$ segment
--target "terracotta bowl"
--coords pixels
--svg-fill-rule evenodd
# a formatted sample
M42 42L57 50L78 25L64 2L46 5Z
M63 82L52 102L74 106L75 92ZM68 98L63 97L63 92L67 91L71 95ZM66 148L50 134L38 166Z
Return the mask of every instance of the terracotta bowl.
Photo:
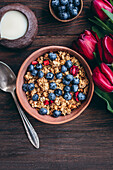
M50 12L55 19L61 22L69 22L74 20L78 18L78 17L81 13L83 8L83 0L81 0L81 7L80 7L78 15L70 19L66 20L62 20L59 18L58 17L55 13L51 5L51 1L53 0L49 0L49 8Z
M24 109L32 116L37 119L45 123L52 124L60 124L68 122L76 118L77 117L86 109L90 102L92 98L94 90L94 86L92 78L92 74L91 70L89 66L82 56L76 52L70 49L70 48L59 46L47 46L49 47L44 47L38 50L33 53L25 60L20 69L17 77L16 86L16 92L19 100ZM53 51L59 51L59 50L68 52L71 55L76 57L80 62L83 66L87 74L87 76L89 80L89 89L88 94L86 99L79 108L76 109L72 111L73 112L69 115L64 116L60 116L57 118L51 117L53 116L45 115L40 115L37 111L37 110L32 108L28 102L27 99L25 92L23 92L22 87L22 86L24 82L24 76L26 72L28 65L34 60L40 56L46 53L46 52Z

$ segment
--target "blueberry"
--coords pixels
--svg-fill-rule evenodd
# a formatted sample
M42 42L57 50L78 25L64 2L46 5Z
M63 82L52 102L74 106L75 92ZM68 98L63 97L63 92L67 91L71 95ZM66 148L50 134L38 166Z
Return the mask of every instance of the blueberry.
M71 89L73 92L77 92L78 90L78 85L72 85Z
M39 97L38 94L34 94L32 98L33 101L37 101Z
M58 10L59 13L67 11L66 10L66 6L60 6L59 5Z
M39 71L38 74L38 78L42 78L44 75L45 74L41 71Z
M62 6L63 5L67 5L68 4L68 0L60 0Z
M79 84L79 78L75 77L72 82L74 84Z
M52 82L50 84L50 89L55 90L57 87L56 83Z
M64 93L64 99L67 100L71 100L72 97L70 93L69 92L65 92L67 93Z
M80 4L80 0L74 0L74 2L75 6L79 6Z
M56 96L61 96L62 94L62 90L60 89L56 89L54 92Z
M52 0L52 4L51 4L53 8L57 8L60 4L59 0Z
M66 12L63 12L59 13L59 18L62 20L67 20L68 18L68 13Z
M49 55L48 55L50 60L52 60L52 61L56 59L57 57L58 56L54 53L49 53Z
M50 101L51 100L55 100L56 97L54 93L49 93L48 97Z
M28 91L32 91L35 87L36 86L32 83L29 83L28 86Z
M69 68L72 66L72 62L69 60L67 60L65 64L66 67Z
M56 76L57 79L62 79L62 73L57 73Z
M45 108L41 108L39 111L40 114L42 115L46 115L47 113L47 109Z
M78 14L78 8L76 7L70 11L71 15L73 16L77 16Z
M34 69L31 73L32 76L37 76L38 72L38 71Z
M64 78L62 81L64 85L69 85L70 83L70 81L68 81Z
M82 101L85 100L86 97L85 94L81 93L78 94L78 99Z
M72 10L74 7L74 5L72 4L68 4L67 9L69 10L67 11L72 11Z
M72 91L71 90L70 86L65 86L64 89L64 91L68 92Z
M51 80L54 78L54 74L50 72L48 74L47 72L46 79Z
M28 90L28 84L23 84L22 88L24 92L27 92Z
M68 81L72 81L74 77L72 76L74 75L69 74L65 76L65 79Z
M63 65L61 68L61 72L63 72L63 73L67 71L67 68Z
M55 110L53 111L53 115L55 118L61 116L61 111Z
M42 68L42 64L38 63L36 66L37 71L38 70L41 70Z
M30 72L34 70L34 67L31 63L28 67L28 71L30 71Z

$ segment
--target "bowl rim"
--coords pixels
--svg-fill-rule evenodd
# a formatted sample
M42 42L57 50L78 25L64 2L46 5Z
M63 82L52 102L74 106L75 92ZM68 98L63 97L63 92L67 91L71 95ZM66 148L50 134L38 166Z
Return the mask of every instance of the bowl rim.
M94 85L92 77L92 72L88 64L84 58L79 54L75 51L67 47L61 46L46 46L48 47L43 47L35 51L29 56L26 59L21 66L19 71L18 74L16 82L16 93L19 100L22 106L25 110L25 111L38 120L44 123L51 124L62 124L70 121L76 118L77 117L86 109L90 102L93 96L94 90ZM37 55L38 53L42 53L41 56L47 52L55 50L53 51L60 51L58 50L64 51L68 51L68 53L73 53L75 57L76 55L77 57L77 59L82 61L84 64L84 65L88 70L85 72L89 72L90 80L88 81L90 81L89 85L90 85L87 97L85 101L83 102L85 103L84 105L82 104L78 109L77 107L78 111L77 114L73 115L72 116L68 118L69 115L63 116L61 116L65 118L63 119L65 120L57 121L59 117L57 118L55 118L51 116L51 118L49 117L51 120L46 120L45 121L44 116L50 116L48 115L40 115L37 110L31 107L26 98L26 100L20 95L21 93L25 96L27 95L23 92L21 84L21 79L24 80L22 76L23 70L24 70L25 73L27 69L23 69L25 68L26 65L26 68L27 68L30 63L29 61L35 56L35 59L39 57L40 55L38 57ZM73 110L70 115L76 111L76 109ZM27 102L28 106L28 107L25 106L25 102ZM91 91L91 92L89 95L89 91ZM34 112L38 114L31 113ZM25 74L24 72L23 76ZM50 121L53 120L55 121ZM21 89L20 87L21 85ZM26 64L27 63L29 64ZM89 77L88 78L89 80Z
M52 16L57 20L64 23L73 21L74 20L78 18L82 11L83 7L83 0L79 0L81 1L81 5L78 15L70 19L66 20L62 20L59 18L57 16L52 8L51 3L52 0L49 0L49 9Z

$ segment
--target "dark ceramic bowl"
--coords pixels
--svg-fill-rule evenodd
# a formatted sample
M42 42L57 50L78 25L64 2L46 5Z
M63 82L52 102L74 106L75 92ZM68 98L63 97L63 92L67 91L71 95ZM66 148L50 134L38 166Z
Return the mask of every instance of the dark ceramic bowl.
M92 98L94 90L94 86L92 78L92 74L91 70L89 66L85 60L81 55L69 48L60 46L47 46L49 47L44 47L38 50L33 53L25 60L20 69L18 75L16 83L16 92L19 100L24 109L32 116L37 119L45 123L52 124L60 124L68 122L76 118L77 117L86 109L90 102ZM24 82L24 76L26 72L27 68L32 61L37 59L40 56L51 51L65 51L69 53L71 55L76 57L83 66L87 74L87 76L89 80L89 89L88 94L86 99L79 108L76 109L72 111L73 112L69 115L64 116L60 116L57 118L55 118L49 115L40 115L37 111L37 110L31 107L27 100L26 94L25 93L22 89L22 86Z
M51 5L51 1L53 0L49 0L49 8L50 12L55 19L61 22L65 22L63 23L68 22L69 22L74 20L78 18L82 11L83 7L83 0L81 0L81 4L78 15L74 17L67 20L62 20L59 18L58 17L55 13Z

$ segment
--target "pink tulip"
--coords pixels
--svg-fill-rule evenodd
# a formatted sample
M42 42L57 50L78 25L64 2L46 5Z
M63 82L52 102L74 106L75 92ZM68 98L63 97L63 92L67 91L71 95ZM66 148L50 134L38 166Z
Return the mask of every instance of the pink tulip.
M94 57L93 52L95 52L96 45L98 40L98 37L96 33L88 31L89 30L84 30L86 31L82 34L80 36L77 41L74 41L72 45L74 50L75 50L86 57L87 58L91 60L95 58Z
M98 50L100 57L101 61L106 63L110 63L108 64L113 63L113 38L112 38L109 36L105 36L104 38L99 40L97 44Z
M93 0L92 2L92 6L95 12L99 18L103 21L107 19L108 18L106 14L103 12L101 8L103 8L112 13L113 11L113 6L106 0Z

